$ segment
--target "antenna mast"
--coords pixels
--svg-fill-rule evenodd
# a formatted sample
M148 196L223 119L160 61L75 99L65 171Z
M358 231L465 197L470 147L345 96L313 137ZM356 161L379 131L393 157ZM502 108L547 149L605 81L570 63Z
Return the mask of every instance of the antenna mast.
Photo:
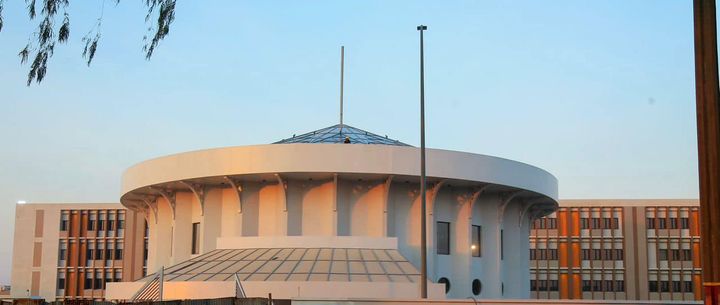
M343 102L344 72L344 46L341 46L341 65L340 86L340 125L343 125Z

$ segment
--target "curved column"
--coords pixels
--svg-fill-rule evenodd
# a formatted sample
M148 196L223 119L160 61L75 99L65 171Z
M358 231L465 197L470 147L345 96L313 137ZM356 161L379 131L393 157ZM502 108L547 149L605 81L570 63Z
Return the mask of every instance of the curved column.
M394 216L390 214L392 210L388 208L389 205L390 189L392 182L394 176L390 175L385 179L384 185L383 208L383 236L386 237L391 236L390 232L394 230L394 226L392 221Z
M193 183L185 181L179 181L180 183L184 185L194 194L195 198L199 204L200 208L200 216L204 215L204 211L205 197L207 189L207 187L201 184Z
M506 208L503 220L503 226L505 241L505 247L503 264L502 268L504 285L504 298L521 299L530 298L529 275L529 226L527 223L527 217L521 215L525 207L531 204L523 200L514 199Z
M427 262L428 278L433 282L437 281L437 272L435 272L435 267L437 259L437 255L435 247L435 243L436 221L434 216L437 196L439 192L447 180L443 179L434 183L434 185L426 191L427 193L426 219L427 245L427 256L428 260Z
M242 197L242 193L243 189L241 184L240 181L237 181L227 176L223 176L224 180L229 184L233 193L236 197L238 206L237 210L238 214L243 212ZM203 206L203 214L204 212L204 204Z
M175 213L176 207L176 193L173 191L155 187L151 187L149 188L153 190L163 197L169 205L172 212L172 218L174 221L176 213L176 211Z

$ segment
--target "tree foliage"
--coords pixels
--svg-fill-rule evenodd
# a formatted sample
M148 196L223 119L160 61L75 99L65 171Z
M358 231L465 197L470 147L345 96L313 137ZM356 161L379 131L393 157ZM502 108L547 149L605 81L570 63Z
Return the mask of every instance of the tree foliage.
M27 81L28 87L33 82L40 83L46 75L48 62L53 55L56 45L66 43L70 37L70 16L67 10L71 0L25 0L29 20L38 20L37 30L30 34L26 45L18 54L21 64L25 64L31 58ZM170 27L175 17L176 0L143 0L147 10L145 21L150 24L147 34L143 37L144 43L143 50L146 59L150 59L158 45L169 33ZM93 26L82 38L84 45L82 55L89 66L95 56L101 36L101 28L106 0L102 0L99 16ZM4 0L0 0L0 33L3 28L3 18ZM120 0L108 0L113 1L115 5L119 4ZM40 13L39 18L37 14L38 8Z

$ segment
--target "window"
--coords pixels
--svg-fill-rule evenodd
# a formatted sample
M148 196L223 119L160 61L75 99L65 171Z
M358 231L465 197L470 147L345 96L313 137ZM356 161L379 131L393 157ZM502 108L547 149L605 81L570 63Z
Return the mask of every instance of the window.
M191 240L192 246L192 254L199 254L199 245L200 241L199 228L200 222L195 222L197 223L192 223L192 242Z
M60 248L62 249L59 249L58 259L62 261L67 259L67 249Z
M607 292L614 291L613 285L613 281L611 280L605 280L604 282L604 286L605 290L603 291L609 291Z
M601 254L601 249L593 249L593 260L602 260Z
M547 281L545 280L539 280L537 281L538 287L538 291L547 291Z
M472 242L471 246L472 254L473 257L481 257L481 244L482 246L481 239L481 226L472 225Z
M581 218L580 220L581 225L581 229L588 229L589 227L589 219L587 218Z
M672 291L675 292L681 292L682 284L681 286L681 281L673 281L672 284Z
M549 280L549 291L557 291L559 290L558 285L558 280Z
M94 257L94 249L93 249L89 247L86 250L86 261L88 261L86 265L89 266L90 266L91 262L89 261L92 260Z
M450 290L450 282L447 278L443 277L438 280L438 283L443 284L444 284L445 288L445 293L447 294Z
M68 230L69 222L69 214L67 211L63 211L61 216L60 227L60 231L66 231Z
M624 280L616 280L615 283L615 292L623 292L625 291Z
M663 292L669 292L669 282L667 281L660 281L660 291Z
M558 260L558 250L556 249L547 249L548 254L547 255L547 259L550 260Z
M536 249L531 249L529 250L530 254L530 260L536 260Z
M646 218L646 225L647 229L655 229L655 219L653 218Z
M98 231L104 231L104 225L105 223L103 219L99 219L101 220L98 220ZM103 216L101 213L101 217Z
M660 249L659 251L658 249L658 254L659 260L668 260L668 250L666 249Z
M97 248L95 252L95 259L98 260L102 260L104 256L104 243L98 243L97 246Z
M602 291L602 281L600 280L597 280L593 281L593 291Z
M684 249L683 248L682 253L683 260L688 261L692 261L692 257L691 250L689 249Z
M500 259L503 260L504 258L504 231L502 228L500 231Z
M612 253L613 252L612 249L604 249L604 260L613 260Z
M96 289L100 289L103 287L102 272L100 271L96 271L94 279L93 288Z
M665 218L659 218L658 221L658 228L661 229L667 229L666 220Z
M105 260L112 260L113 258L113 254L114 254L113 250L113 246L112 242L108 242L107 246L107 250L105 252Z
M450 222L437 222L437 254L444 255L450 255Z
M537 291L537 281L535 280L530 280L530 290L533 291Z
M583 249L581 250L582 256L582 260L591 260L590 249Z
M481 281L478 279L474 279L472 283L472 293L477 296L478 295L481 293L482 287Z
M87 274L85 279L84 282L84 289L92 289L93 280L92 275L93 274Z
M122 260L123 258L123 250L124 244L121 242L119 242L116 246L114 259L117 260Z
M624 260L624 250L622 249L615 249L615 260Z
M680 252L681 253L679 249L672 249L671 252L671 256L673 261L677 261L681 260L680 256Z
M673 229L678 229L678 219L676 218L671 218L669 219L670 221L670 228Z
M680 218L680 222L682 230L683 229L689 229L689 218Z
M118 269L117 268L114 272L114 281L117 282L121 282L122 280L122 270Z
M658 285L657 281L650 281L648 282L649 292L658 292Z
M693 292L693 282L691 281L684 281L684 292Z
M111 219L109 220L108 221L108 230L110 231L114 231L115 229L115 221Z
M619 229L619 220L616 216L615 218L612 218L612 228L615 229Z
M591 228L594 229L599 229L600 227L600 218L592 218L591 221Z
M557 227L557 219L555 218L548 218L548 229L556 229Z
M612 219L610 218L603 218L603 228L606 229L611 229L612 227Z
M91 212L89 215L89 219L87 225L87 230L90 231L94 231L95 229L96 218L96 214Z
M65 281L64 274L60 274L58 275L57 284L57 289L60 290L64 290L65 288Z
M545 249L536 249L536 258L539 260L545 260L547 259L546 254L547 253Z
M589 280L583 280L582 283L582 291L591 291L591 281Z

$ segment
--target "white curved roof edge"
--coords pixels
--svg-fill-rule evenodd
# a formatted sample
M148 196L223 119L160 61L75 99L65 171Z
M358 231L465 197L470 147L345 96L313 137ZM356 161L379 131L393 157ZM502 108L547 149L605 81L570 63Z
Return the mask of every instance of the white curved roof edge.
M124 194L143 187L175 181L210 177L252 174L279 173L316 173L320 172L419 176L419 148L387 145L303 144L275 144L229 147L186 152L148 160L135 165L126 170L123 176L122 193ZM546 196L558 202L558 180L550 173L537 167L523 163L502 158L472 153L435 149L427 149L427 177L472 181L502 185L535 192Z
M347 248L370 249L386 249L395 250L398 248L397 243L397 238L356 236L264 236L260 237L221 237L217 238L217 249L241 249L264 248Z

